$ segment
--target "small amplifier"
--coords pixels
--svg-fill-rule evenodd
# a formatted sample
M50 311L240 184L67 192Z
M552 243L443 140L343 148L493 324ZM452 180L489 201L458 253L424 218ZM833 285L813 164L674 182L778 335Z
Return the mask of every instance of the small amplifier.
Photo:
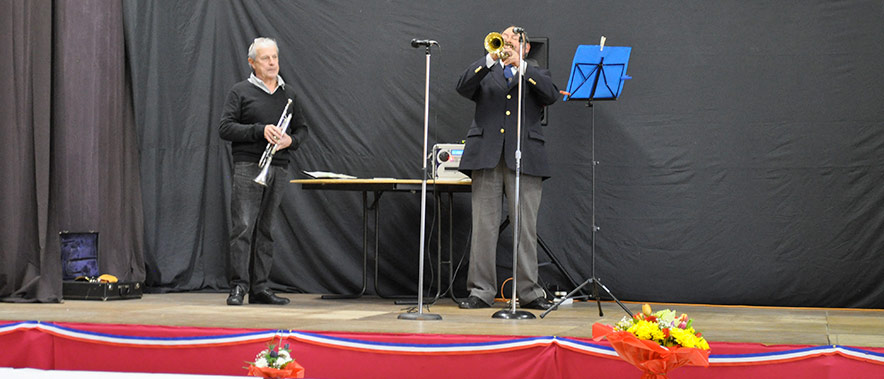
M469 178L458 170L459 166L464 150L464 144L460 144L440 143L433 146L432 154L433 166L433 178L437 180L460 180Z

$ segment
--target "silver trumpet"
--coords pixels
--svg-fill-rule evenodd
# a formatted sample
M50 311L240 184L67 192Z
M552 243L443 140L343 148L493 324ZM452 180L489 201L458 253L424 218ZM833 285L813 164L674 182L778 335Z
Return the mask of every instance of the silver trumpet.
M263 186L267 186L266 180L273 157L278 148L278 143L268 143L258 165L262 170L254 180L257 183ZM287 115L287 111L292 101L290 98L287 103L277 124L276 124L282 133L286 133L292 114Z

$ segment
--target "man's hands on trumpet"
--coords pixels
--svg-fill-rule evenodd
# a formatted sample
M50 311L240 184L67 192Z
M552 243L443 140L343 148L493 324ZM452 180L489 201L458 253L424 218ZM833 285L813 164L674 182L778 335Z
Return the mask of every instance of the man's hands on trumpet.
M270 124L266 124L264 130L264 137L269 143L277 145L277 151L284 149L290 146L292 142L291 136L287 134L282 132L277 126Z
M490 54L492 59L496 61L501 60L504 65L511 65L515 67L519 67L519 61L517 52L517 48L514 49L512 45L507 42L504 47L504 52L506 52L504 59L501 59L500 55L493 53Z
M518 68L519 67L519 63L520 61L518 57L518 52L512 49L508 44L505 48L506 51L509 51L509 55L503 60L504 65L511 65Z
M511 65L518 68L519 64L518 49L519 51L519 34L513 32L513 28L509 27L504 32L500 33L504 43L504 51L508 54L503 60L504 65ZM530 44L526 43L523 52L523 57L527 55L530 48ZM492 59L498 60L499 58L496 54L492 54Z

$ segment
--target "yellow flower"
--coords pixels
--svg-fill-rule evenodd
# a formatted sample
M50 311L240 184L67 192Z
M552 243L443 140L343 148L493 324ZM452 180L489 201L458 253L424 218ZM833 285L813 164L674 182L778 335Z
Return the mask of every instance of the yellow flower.
M690 337L694 336L685 330L677 328L670 329L670 334L675 341L680 345L686 347L694 347L693 341Z
M687 330L676 328L670 329L670 334L675 341L680 345L684 347L691 348L709 349L709 345L705 339L701 337L697 337L692 331L692 329Z
M625 317L616 324L614 330L628 332L640 339L652 341L667 347L681 346L689 348L710 349L708 342L697 333L695 329L691 326L692 320L685 314L676 317L677 313L673 310L666 309L651 314L650 305L645 305L642 313L638 313L632 317ZM683 330L677 326L687 326ZM665 328L668 333L664 333Z
M630 327L627 331L635 335L640 339L656 341L661 341L664 339L664 335L656 323L643 320L640 320Z
M707 341L704 338L700 337L699 338L699 342L697 347L704 350L709 350L710 348Z

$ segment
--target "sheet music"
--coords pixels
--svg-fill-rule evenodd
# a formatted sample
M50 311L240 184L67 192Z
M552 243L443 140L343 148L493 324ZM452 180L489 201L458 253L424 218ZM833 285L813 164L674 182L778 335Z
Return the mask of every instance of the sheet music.
M308 176L315 179L357 179L357 177L344 174L330 172L320 171L308 171L304 170L303 173Z

